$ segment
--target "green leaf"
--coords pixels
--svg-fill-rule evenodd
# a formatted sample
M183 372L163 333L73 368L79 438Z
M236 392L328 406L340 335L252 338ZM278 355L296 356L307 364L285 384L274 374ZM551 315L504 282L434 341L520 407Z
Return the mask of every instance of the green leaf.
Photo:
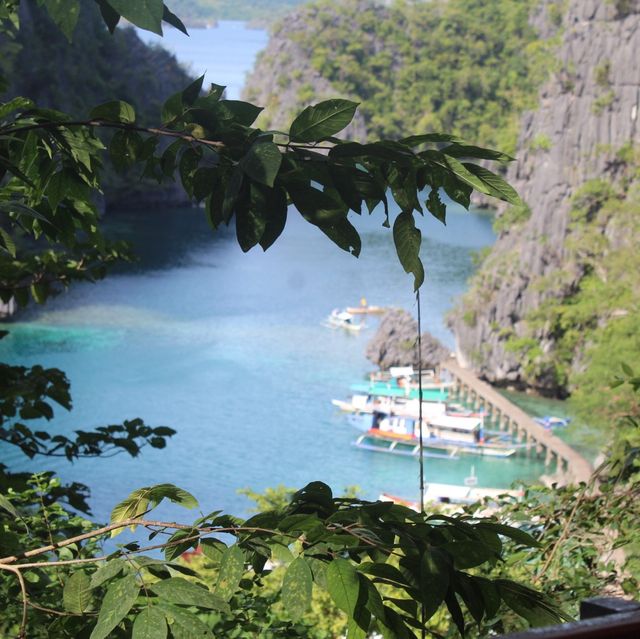
M0 239L2 244L1 248L9 255L14 258L16 257L16 247L15 243L10 235L4 228L0 227Z
M563 621L571 621L570 617L561 611L542 594L531 589L511 581L503 579L493 581L506 605L519 615L528 621L531 626L536 627L561 623Z
M20 518L19 514L15 508L7 498L0 494L0 507L8 512L16 519Z
M181 556L185 552L194 547L198 542L198 531L195 527L190 529L178 530L167 540L167 543L171 542L172 545L166 546L164 549L164 553L166 561L171 561L177 557ZM181 543L175 543L187 538L189 540Z
M357 572L354 566L348 561L342 558L338 557L329 563L326 573L327 587L329 593L336 606L344 612L350 617L353 617L360 597L360 591L361 583Z
M192 639L196 638L203 639L207 637L212 637L207 626L199 619L197 615L187 610L161 602L156 606L163 611L169 623L171 631L171 635L173 639Z
M135 619L132 631L131 639L163 639L167 637L168 631L164 613L153 605L142 610Z
M348 100L332 99L304 109L295 119L291 125L289 133L292 142L311 142L320 141L335 134L345 128L354 117L358 104Z
M484 159L496 161L503 163L507 163L515 160L516 159L502 152L475 146L467 145L453 144L440 150L443 154L458 158L463 158Z
M420 562L419 583L421 602L423 606L425 618L430 619L440 606L444 600L449 588L451 571L451 567L445 555L437 549L433 549L424 553Z
M413 147L428 143L433 144L449 142L462 144L464 141L460 138L454 135L439 133L432 133L430 134L425 134L415 135L401 139L399 142L409 147Z
M100 10L103 20L111 34L114 33L116 27L119 22L120 18L120 14L115 11L108 3L108 0L96 0L99 6Z
M333 222L326 224L318 224L319 229L337 245L343 250L357 257L359 256L361 249L361 239L357 231L347 218L343 217Z
M123 17L139 28L150 31L162 36L162 31L161 24L164 12L164 7L163 0L136 0L135 2L131 0L107 0L110 6Z
M105 103L94 108L90 112L91 119L123 123L135 123L135 109L126 102L118 100Z
M116 627L129 612L136 601L139 591L139 587L135 575L129 575L111 584L107 590L100 609L97 623L90 636L90 639L106 639Z
M155 583L148 587L163 600L172 604L184 605L216 610L223 612L230 612L229 605L219 596L200 586L181 577L173 577Z
M217 582L214 591L216 595L225 601L229 601L234 594L244 573L244 552L235 544L226 549L222 557Z
M27 98L18 96L8 101L9 102L0 103L0 120L15 111L23 111L27 109L30 109L34 106L32 100Z
M446 206L440 198L438 190L432 188L426 202L426 206L430 213L437 219L446 225Z
M529 533L514 527L488 521L482 521L475 525L477 530L487 530L509 538L520 544L530 547L541 547L541 544L533 537Z
M252 179L260 183L272 188L282 162L282 155L274 142L259 140L252 145L248 152L240 161L240 165L246 174Z
M283 188L278 187L268 192L266 205L267 215L265 227L260 240L260 245L265 252L281 234L285 227L287 219L287 197L286 192Z
M264 108L243 101L233 100L221 100L218 104L218 111L219 115L222 119L231 120L243 126L250 127Z
M281 592L283 604L294 622L297 622L310 607L313 586L311 569L303 556L298 556L288 567L284 577Z
M141 488L132 492L127 499L124 500L114 507L111 514L111 523L115 523L138 517L157 506L164 499L168 499L172 502L189 509L197 507L199 502L189 493L171 484L160 484L155 486ZM112 530L112 537L120 533L121 529Z
M162 21L166 22L183 33L188 36L188 32L184 24L180 19L180 18L170 11L168 7L164 4L163 11Z
M111 579L116 576L122 571L126 564L124 560L117 558L107 562L91 575L90 587L93 589L101 585L106 581Z
M89 575L80 570L76 570L70 576L64 584L63 593L63 605L65 610L72 613L81 614L88 610L92 597Z
M421 234L420 230L416 228L412 213L408 212L401 212L395 220L393 228L393 236L397 254L402 265L406 273L412 273L414 276L414 290L417 290L422 284L424 280L424 269L421 261L419 255L421 243Z
M480 181L484 188L478 189L487 194L515 205L522 205L522 201L516 191L502 178L498 175L481 166L470 163L463 163L464 167Z
M80 11L80 4L78 0L47 0L44 5L50 16L53 21L66 37L68 41L72 40L73 32L77 23Z

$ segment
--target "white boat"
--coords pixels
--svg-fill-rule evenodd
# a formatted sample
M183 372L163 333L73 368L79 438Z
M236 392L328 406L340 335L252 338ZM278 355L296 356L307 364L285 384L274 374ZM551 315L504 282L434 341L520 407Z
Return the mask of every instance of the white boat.
M429 482L425 487L424 501L425 505L434 503L449 504L471 504L486 499L496 501L501 496L508 496L518 499L522 498L525 491L495 488L486 488ZM419 512L419 500L409 500L387 493L383 493L378 497L382 501L387 501L406 506Z
M335 308L327 319L329 325L336 328L342 328L349 331L356 332L360 331L364 327L364 323L356 322L354 320L354 316L350 313L336 309Z
M460 454L474 454L505 458L513 455L520 446L514 443L508 434L484 433L482 417L465 417L443 414L435 417L423 419L423 453L425 457L436 457L452 459L458 459ZM420 456L419 435L419 420L413 417L390 415L378 412L350 416L353 425L364 433L353 443L358 448L399 455Z
M374 412L381 412L393 415L410 416L418 417L420 406L418 399L365 394L355 394L347 401L333 399L332 404L345 412L357 414L363 413L370 414ZM422 413L425 418L435 418L448 412L447 403L441 402L422 401Z

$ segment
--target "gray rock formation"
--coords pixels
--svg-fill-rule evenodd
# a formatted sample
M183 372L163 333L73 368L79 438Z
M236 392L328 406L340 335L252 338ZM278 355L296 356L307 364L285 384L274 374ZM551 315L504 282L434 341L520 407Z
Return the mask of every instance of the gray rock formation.
M375 335L367 346L366 357L383 370L387 370L390 366L413 366L416 370L418 367L418 357L417 336L418 326L417 321L405 310L392 310L385 314ZM436 367L443 360L449 357L450 353L435 337L425 332L422 336L422 365L424 369Z
M523 116L516 162L507 176L530 208L530 218L502 232L451 321L456 338L458 360L492 382L524 383L525 379L519 357L505 350L506 337L525 335L527 315L550 296L561 297L571 294L582 275L579 265L571 262L565 245L570 234L569 215L572 194L590 178L616 175L616 151L625 145L640 143L638 120L640 105L640 0L605 2L601 0L570 0L563 22L563 32L554 75L541 90L539 110ZM535 336L543 353L553 348L553 336L542 328ZM542 377L535 382L539 389L554 393L556 381ZM533 19L543 22L544 3Z
M303 39L291 36L309 33L307 23L312 22L319 9L312 5L297 10L287 16L286 20L276 25L271 34L267 47L259 56L253 71L247 78L242 98L265 107L265 113L258 122L261 126L287 132L294 117L307 105L336 97L346 98L350 96L338 95L335 88L312 64L312 53L307 42ZM359 141L366 141L367 131L364 120L360 113L356 113L352 123L340 134L341 138ZM374 8L382 20L386 14L385 8L381 6ZM274 82L274 68L277 68L277 82ZM335 21L340 18L336 14ZM358 37L366 37L365 33Z

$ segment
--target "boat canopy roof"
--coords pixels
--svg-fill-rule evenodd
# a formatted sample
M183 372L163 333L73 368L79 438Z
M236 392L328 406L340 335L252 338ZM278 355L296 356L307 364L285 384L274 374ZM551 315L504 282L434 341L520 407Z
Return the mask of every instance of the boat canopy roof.
M390 367L389 370L390 375L395 378L402 377L410 377L414 375L414 370L412 366L399 366L395 367Z
M390 387L383 383L376 384L364 383L351 384L351 390L357 393L364 393L375 396L397 397L400 398L407 397L406 389L398 387ZM448 397L448 393L446 389L434 388L423 389L422 397L424 401L446 401ZM417 389L410 389L409 396L412 399L417 397L418 393Z
M334 310L335 317L336 317L341 320L348 321L352 320L354 316L350 313L346 311L342 311L336 312Z
M472 432L478 429L482 426L482 421L480 418L472 417L467 417L448 415L441 415L429 420L430 426L443 428L460 430Z

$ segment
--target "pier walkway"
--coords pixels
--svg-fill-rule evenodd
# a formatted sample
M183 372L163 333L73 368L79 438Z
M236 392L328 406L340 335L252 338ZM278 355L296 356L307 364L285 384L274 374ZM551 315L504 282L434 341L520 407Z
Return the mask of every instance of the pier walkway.
M537 423L521 409L513 404L491 386L476 377L471 371L464 369L452 359L441 363L441 369L449 372L454 382L454 393L464 402L488 413L489 417L499 428L512 433L514 437L529 445L538 455L543 455L547 466L555 465L555 473L567 483L588 481L593 471L590 463L581 455L553 433Z

